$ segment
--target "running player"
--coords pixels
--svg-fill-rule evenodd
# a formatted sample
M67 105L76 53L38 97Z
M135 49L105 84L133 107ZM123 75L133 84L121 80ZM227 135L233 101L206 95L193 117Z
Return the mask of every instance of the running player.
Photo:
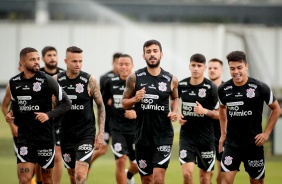
M10 87L12 104L11 102L11 109L6 117L6 121L9 122L14 119L14 123L18 125L18 155L17 153L18 173L19 183L30 183L32 178L35 165L37 162L42 168L42 177L43 183L52 183L52 170L54 163L54 155L55 143L53 123L52 119L61 115L71 108L71 103L66 94L54 79L43 72L38 71L40 66L39 64L40 58L36 49L28 47L25 48L20 51L20 61L23 68L23 72L11 78L9 83ZM58 107L52 110L52 95L55 95L60 104Z
M223 83L221 77L223 73L223 62L220 60L216 58L212 58L214 59L209 60L208 65L208 75L210 80L218 87ZM222 152L220 152L218 151L218 147L220 136L220 124L218 119L214 119L213 123L215 140L216 158L217 159L216 163L217 163L218 170L217 174L216 179L217 184L221 184L221 172L220 167L221 169L220 163L222 156ZM211 170L211 179L213 174L213 173Z
M72 101L72 105L71 110L62 117L61 124L61 130L60 134L61 142L61 147L64 165L67 168L71 184L80 183L85 183L86 181L89 165L94 149L93 150L94 140L95 140L95 149L99 149L103 145L105 109L97 80L94 76L82 71L81 70L83 59L82 49L73 46L67 48L65 61L67 68L67 72L62 72L54 76ZM95 118L93 110L93 99L97 105L99 130L96 139L95 138L95 134L96 130L95 125Z
M203 76L206 68L206 58L201 54L193 54L190 59L189 69L191 73L191 77L186 78L179 82L178 90L179 96L182 100L181 109L181 113L179 121L181 125L179 147L179 159L182 166L183 178L185 184L193 184L193 178L194 166L197 160L197 162L199 169L200 184L210 184L211 182L210 172L213 170L215 162L215 148L214 141L213 118L218 120L218 105L217 86Z
M143 48L143 57L147 64L147 67L140 69L129 76L126 82L126 87L123 96L122 104L125 109L135 108L137 115L137 129L135 137L136 157L139 173L141 176L142 183L154 183L163 184L164 182L166 169L168 166L170 159L174 134L171 120L173 121L177 120L178 102L178 79L171 74L160 67L160 62L163 55L162 48L160 42L156 40L149 40L144 43ZM170 109L169 100L171 100L171 112Z
M96 150L92 156L90 166L96 159L102 155L106 154L107 150L108 150L110 138L111 136L109 124L110 124L111 114L111 108L106 102L105 107L106 112L105 123L104 142L104 144L97 150ZM118 74L118 59L121 54L122 53L114 53L112 63L113 69L100 77L100 89L102 96L104 92L104 90L105 82L109 79L113 77Z
M235 176L239 169L241 162L244 162L245 171L250 175L250 184L263 184L265 175L265 161L263 144L266 142L280 115L281 111L280 107L271 90L268 85L247 75L248 65L245 53L241 51L233 51L227 55L227 58L231 76L232 78L219 87L218 92L220 103L220 107L219 112L220 116L221 136L219 144L219 151L222 151L224 146L224 150L221 162L221 176L222 184L233 184ZM262 115L264 102L268 105L271 111L265 130L262 133Z
M132 109L124 110L121 104L123 92L124 91L127 77L132 73L133 65L132 57L126 54L121 54L118 60L118 67L119 75L108 80L107 80L103 96L105 104L111 105L112 109L112 118L110 122L110 130L112 137L112 145L111 147L116 159L116 180L117 184L122 184L126 183L130 184L134 184L134 180L133 175L137 173L138 171L135 158L135 152L134 137L136 129L136 112ZM130 164L127 172L125 175L126 161L126 156L128 156L130 160Z

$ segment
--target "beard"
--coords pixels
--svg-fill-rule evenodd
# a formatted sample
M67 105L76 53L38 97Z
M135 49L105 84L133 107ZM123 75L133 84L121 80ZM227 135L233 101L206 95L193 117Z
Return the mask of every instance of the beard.
M150 64L148 60L146 60L147 66L150 68L157 68L160 64L160 60L161 59L157 60L157 62L153 64Z
M39 66L35 68L35 66L31 67L28 67L26 68L29 72L34 73L38 72L40 67Z
M51 69L56 69L57 67L57 61L55 64L45 63L45 65L48 69L53 70Z

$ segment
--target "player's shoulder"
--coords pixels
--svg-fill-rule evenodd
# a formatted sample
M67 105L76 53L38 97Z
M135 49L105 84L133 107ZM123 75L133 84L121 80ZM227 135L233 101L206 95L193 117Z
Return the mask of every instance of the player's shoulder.
M185 78L179 81L178 85L181 86L188 86L189 85L190 77L186 77L188 78Z
M22 75L23 73L22 72L10 78L9 82L14 82L22 80Z
M223 83L218 87L218 91L223 91L221 90L227 91L228 90L232 90L234 86L233 83L232 79L229 80Z
M57 69L58 73L61 73L66 71L66 70L59 67Z
M216 88L217 90L217 86L210 80L206 78L204 78L202 85L204 87L208 89L212 89Z
M136 76L139 77L147 75L147 74L146 70L147 72L146 67L143 68L141 68L135 71Z

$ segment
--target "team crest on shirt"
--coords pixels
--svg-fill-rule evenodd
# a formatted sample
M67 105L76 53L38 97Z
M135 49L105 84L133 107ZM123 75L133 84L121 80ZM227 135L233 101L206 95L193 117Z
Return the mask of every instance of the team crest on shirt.
M198 96L202 98L206 97L206 89L202 88L200 90L199 88Z
M28 154L28 148L25 146L24 146L20 148L20 155L24 156Z
M186 157L187 157L187 150L181 150L180 153L180 158L182 159Z
M118 152L120 152L122 149L121 143L117 143L115 144L114 145L114 150Z
M228 166L232 164L232 162L233 158L229 156L226 156L224 162L224 164Z
M69 154L65 153L64 155L63 153L63 158L65 162L69 163L71 160L71 158Z
M248 98L252 98L255 97L255 90L252 88L250 88L246 90L247 92L247 94L246 94Z
M159 83L158 89L161 91L166 91L167 89L167 84L163 82L159 82L158 85Z
M41 90L41 83L37 82L36 82L34 83L33 84L33 91L37 92Z
M76 85L76 89L75 89L77 93L82 93L84 90L84 85L80 83L79 83L77 84Z
M147 167L147 164L145 160L139 160L138 162L140 163L138 164L140 168L141 168L143 169Z

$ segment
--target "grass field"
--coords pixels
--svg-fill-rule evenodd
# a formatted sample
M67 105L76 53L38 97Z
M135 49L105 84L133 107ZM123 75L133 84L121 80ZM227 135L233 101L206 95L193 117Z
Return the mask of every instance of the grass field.
M4 120L1 112L0 119L0 165L0 173L1 183L10 184L18 183L16 172L16 158L13 152L12 142L12 138L8 124ZM90 172L87 183L106 184L115 184L115 179L114 174L115 166L114 157L112 153L109 148L108 153L104 156L99 158L93 165ZM269 142L266 146L266 173L265 184L282 184L282 157L275 157L270 155ZM182 184L182 174L180 165L178 159L178 138L179 126L175 124L175 138L173 148L172 158L168 169L166 175L166 184ZM241 171L237 175L235 179L235 184L244 184L248 183L248 175L244 171L241 163ZM64 170L61 184L65 184L69 183L68 175L65 169ZM198 172L195 166L195 175L194 179L196 184L198 184ZM139 175L134 176L136 184L141 184L140 180ZM215 184L215 178L213 178L213 184Z

